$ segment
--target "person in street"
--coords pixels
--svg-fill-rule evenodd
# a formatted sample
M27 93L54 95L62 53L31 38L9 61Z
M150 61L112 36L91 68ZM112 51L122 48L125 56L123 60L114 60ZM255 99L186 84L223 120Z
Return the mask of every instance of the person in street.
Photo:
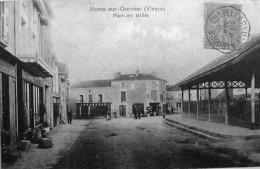
M72 110L70 110L67 115L68 117L68 124L71 124L72 122L72 117L73 115Z
M44 104L42 102L40 105L40 121L42 124L45 120L44 119L44 117L46 113L46 109Z
M137 111L138 115L139 120L140 118L141 113L140 110Z
M134 115L134 119L137 119L137 112L135 111L133 113Z
M109 111L107 111L106 119L107 121L112 119L111 118Z

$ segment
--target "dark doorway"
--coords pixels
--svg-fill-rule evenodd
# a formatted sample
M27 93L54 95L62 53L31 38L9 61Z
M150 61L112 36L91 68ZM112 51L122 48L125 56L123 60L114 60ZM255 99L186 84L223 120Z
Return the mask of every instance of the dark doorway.
M33 90L33 85L31 84L29 84L29 110L30 124L30 128L34 129L32 128L34 128L34 123L35 122L34 115L34 105Z
M8 131L10 130L10 117L9 100L9 77L6 75L2 74L2 109L3 125L3 130Z
M90 118L103 118L105 117L108 110L108 106L91 106L90 113Z
M82 106L81 109L81 118L85 119L89 118L88 110L88 106Z
M54 123L54 127L57 126L59 114L59 103L53 103L53 113Z
M159 103L150 103L151 111L151 115L153 116L154 115L158 115L160 110L160 108Z
M121 116L125 117L126 115L126 105L119 105L119 116Z
M132 107L133 111L133 114L137 113L137 115L139 110L141 112L141 116L144 116L144 104L142 103L135 103L135 105L134 103Z

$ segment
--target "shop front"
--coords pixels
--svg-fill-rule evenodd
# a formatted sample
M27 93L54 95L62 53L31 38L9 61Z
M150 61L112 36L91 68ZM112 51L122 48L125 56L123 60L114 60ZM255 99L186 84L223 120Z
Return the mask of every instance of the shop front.
M155 116L159 115L161 107L160 108L160 103L149 103L150 105L150 114L151 116Z
M51 101L50 84L47 80L47 77L53 76L45 70L41 62L34 61L30 62L26 61L22 60L23 62L18 68L17 72L18 76L18 84L17 88L18 94L19 125L18 130L19 128L19 139L23 139L28 138L30 131L38 129L42 127L49 127L52 119L50 113L52 112L50 99ZM30 61L30 57L29 60Z
M1 156L8 150L13 148L11 147L15 147L15 143L17 139L18 135L17 129L18 127L18 122L17 118L18 114L17 109L16 103L17 105L17 92L16 88L17 84L16 85L17 79L17 66L21 62L15 57L7 51L1 47L0 48L0 132L0 167L1 169L1 166L3 157Z
M8 146L15 142L17 138L17 119L16 98L16 68L15 63L10 62L0 57L0 86L1 84L0 91L1 100L0 98L1 105L0 103L1 117L1 134L2 146Z
M103 103L98 102L96 103L76 103L76 117L79 118L87 119L96 118L105 118L106 115L108 110L111 116L111 103L109 102L101 102Z

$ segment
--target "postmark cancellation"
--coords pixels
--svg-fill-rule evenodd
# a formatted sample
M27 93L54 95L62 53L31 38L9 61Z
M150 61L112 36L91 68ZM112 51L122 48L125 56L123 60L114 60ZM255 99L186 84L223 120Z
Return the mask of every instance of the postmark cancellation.
M238 4L229 4L209 3L205 3L204 6L204 49L215 49L223 53L228 53L235 50L239 50L242 44L244 44L248 40L250 33L250 24L247 19L245 14L242 11L242 6Z

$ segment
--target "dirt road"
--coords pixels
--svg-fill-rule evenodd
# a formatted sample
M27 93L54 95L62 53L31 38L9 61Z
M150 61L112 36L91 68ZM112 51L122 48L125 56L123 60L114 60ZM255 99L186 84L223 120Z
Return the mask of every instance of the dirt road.
M206 139L184 131L174 128L163 123L162 117L147 117L139 120L129 119L131 118L121 119L114 119L110 121L103 119L91 120L84 131L81 134L78 139L68 152L61 158L57 165L52 166L57 169L73 168L91 168L95 169L100 168L112 169L119 168L153 169L166 168L185 168L190 167L194 168L213 167L233 167L254 166L258 164L248 159L246 155L234 149L230 149L226 146L221 146L231 143L228 141L224 141L218 142Z

